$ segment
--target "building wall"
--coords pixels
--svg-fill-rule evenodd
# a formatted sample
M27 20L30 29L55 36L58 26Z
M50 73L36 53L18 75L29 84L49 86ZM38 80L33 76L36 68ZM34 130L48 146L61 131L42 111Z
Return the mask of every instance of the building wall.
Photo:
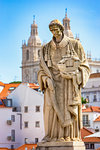
M97 61L93 60L95 61L92 60L87 61L89 62L89 66L90 66L91 73L96 73L100 72L100 61Z
M91 106L89 105L96 106L100 106L100 78L90 78L87 83L85 87L85 88L82 89L82 97L86 98L89 97L89 103L87 103L87 105ZM96 101L94 98L95 96L93 95L96 95Z
M8 97L9 99L10 97L13 101L13 106L18 106L18 107L20 106L21 107L22 121L22 144L24 144L25 140L26 137L28 139L26 140L30 143L35 143L35 138L38 138L38 141L41 141L44 136L44 131L43 114L43 94L40 93L30 88L26 85L24 84L19 85ZM35 127L36 120L37 121L41 122L40 123L40 127ZM36 106L40 106L40 112L36 112ZM27 105L28 109L28 112L24 112L24 110ZM26 129L25 126L25 122L28 122L28 126Z
M83 112L82 115L88 115L88 119L90 123L90 126L85 126L88 128L96 129L95 128L95 124L94 120L100 115L100 113L96 112Z
M100 132L100 125L100 121L96 122L94 122L94 127L95 129L99 129L98 131Z
M21 146L21 132L19 126L19 121L20 123L19 116L16 114L18 113L12 112L12 108L0 108L0 121L1 119L0 124L0 147L4 147L11 148L11 145L14 145L15 148L19 146L20 144ZM9 136L11 136L11 130L15 130L15 141L13 142L12 140L8 141L7 138ZM15 122L12 122L12 125L8 125L7 122L7 120L11 120L11 115L15 115Z

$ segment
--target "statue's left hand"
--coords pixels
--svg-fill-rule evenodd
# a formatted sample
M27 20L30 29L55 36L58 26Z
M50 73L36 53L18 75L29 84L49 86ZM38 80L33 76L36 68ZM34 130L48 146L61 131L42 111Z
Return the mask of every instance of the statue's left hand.
M60 72L61 76L64 78L68 79L72 79L74 74L75 73L64 73Z

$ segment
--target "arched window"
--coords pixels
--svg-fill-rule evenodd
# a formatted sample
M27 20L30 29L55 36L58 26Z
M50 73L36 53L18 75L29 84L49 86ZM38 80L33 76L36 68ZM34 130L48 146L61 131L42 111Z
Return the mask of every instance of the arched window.
M67 28L67 23L65 23L65 28Z
M37 82L37 72L35 72L35 79Z
M35 35L35 29L33 29L33 35Z
M29 60L29 50L27 50L26 53L26 60Z
M30 75L26 74L26 82L30 83L29 82L29 76Z
M38 51L38 57L40 57L40 48Z

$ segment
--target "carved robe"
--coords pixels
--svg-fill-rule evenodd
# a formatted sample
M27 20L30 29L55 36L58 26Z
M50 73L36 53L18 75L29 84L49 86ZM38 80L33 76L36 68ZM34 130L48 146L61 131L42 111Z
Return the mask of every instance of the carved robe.
M60 43L56 43L54 37L49 43L42 47L41 51L40 70L38 73L38 81L42 92L44 89L44 121L45 133L45 137L49 142L49 140L60 139L64 138L62 139L68 140L66 139L74 140L75 138L80 139L80 130L82 127L82 118L81 97L81 87L85 86L86 83L89 77L89 68L85 55L83 48L80 42L74 39L67 38L65 35ZM73 46L74 51L77 55L80 61L80 65L78 68L78 73L76 74L74 79L67 79L66 77L62 77L60 71L58 67L58 64L66 54L68 50L68 44L69 42L72 46L69 45L70 50ZM48 78L52 81L53 89L52 91L48 86L44 84ZM75 93L75 83L77 86L77 93Z

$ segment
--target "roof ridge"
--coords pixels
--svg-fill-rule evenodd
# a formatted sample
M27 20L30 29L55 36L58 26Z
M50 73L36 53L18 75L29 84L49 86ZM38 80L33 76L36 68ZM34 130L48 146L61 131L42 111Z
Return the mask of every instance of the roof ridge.
M82 128L93 134L94 133L85 127Z

